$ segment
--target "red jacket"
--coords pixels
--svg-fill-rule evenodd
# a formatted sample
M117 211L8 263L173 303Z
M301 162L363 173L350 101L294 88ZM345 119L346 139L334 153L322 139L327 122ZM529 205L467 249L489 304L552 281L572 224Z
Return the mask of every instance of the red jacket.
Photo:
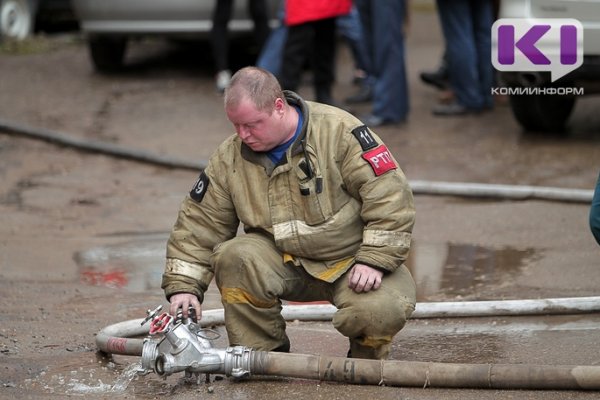
M317 20L335 17L341 15L349 14L353 0L286 0L286 23L288 26L295 25Z

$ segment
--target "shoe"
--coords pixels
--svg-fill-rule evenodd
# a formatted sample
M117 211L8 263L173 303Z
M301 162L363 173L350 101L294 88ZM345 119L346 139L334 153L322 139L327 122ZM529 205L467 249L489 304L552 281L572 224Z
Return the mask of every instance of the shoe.
M229 84L231 79L231 72L228 70L222 70L217 73L216 78L216 88L218 92L222 94L225 90Z
M363 84L357 93L345 99L346 104L351 104L364 103L372 101L373 97L372 89L370 85L365 85Z
M388 125L397 124L398 122L383 118L374 114L369 114L359 118L364 124L371 128L373 128Z
M482 110L468 108L454 101L450 103L444 104L438 104L432 108L432 112L434 115L441 116L459 116L469 114L477 114Z
M425 83L433 86L441 90L446 90L448 87L448 79L447 72L445 68L440 68L434 72L420 72L420 79Z

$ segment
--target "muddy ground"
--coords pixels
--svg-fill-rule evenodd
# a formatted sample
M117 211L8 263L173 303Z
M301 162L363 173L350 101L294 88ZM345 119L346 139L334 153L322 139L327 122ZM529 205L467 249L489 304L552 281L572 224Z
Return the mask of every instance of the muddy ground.
M163 380L153 375L137 377L129 372L135 357L104 358L96 352L95 334L109 324L144 317L146 310L165 303L159 286L165 240L176 216L179 203L194 182L198 171L162 167L76 150L0 131L0 398L35 399L75 397L152 399L167 395L177 399L206 398L253 399L297 398L466 399L597 399L598 393L579 391L536 391L399 388L349 385L284 378L257 378L244 382L221 380L199 385L185 383L179 375ZM222 112L220 96L214 91L211 65L205 44L174 44L151 40L135 43L129 53L124 72L107 77L94 72L80 35L37 38L26 46L4 47L0 56L0 119L36 128L44 128L91 141L101 141L201 163L232 130ZM600 250L587 228L588 204L533 200L470 199L416 194L417 220L410 266L419 286L419 302L596 296L600 285ZM565 136L524 134L501 98L495 110L481 115L442 119L431 117L430 109L439 94L417 80L420 70L435 67L443 48L437 18L431 10L416 10L407 47L412 111L406 124L376 130L392 150L410 180L520 184L592 190L600 168L600 100L592 97L579 100ZM506 317L412 320L395 341L392 357L399 360L484 363L600 365L599 314L544 317ZM290 323L293 352L345 356L347 342L326 323ZM347 49L341 47L335 95L341 99L353 92ZM218 294L211 288L206 308L219 308ZM309 99L313 93L307 84L299 91ZM363 105L355 111L369 111Z

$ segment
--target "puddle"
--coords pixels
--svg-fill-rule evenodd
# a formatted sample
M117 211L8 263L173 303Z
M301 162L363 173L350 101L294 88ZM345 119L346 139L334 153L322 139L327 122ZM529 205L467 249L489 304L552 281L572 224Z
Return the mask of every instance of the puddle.
M438 244L425 243L416 243L411 249L410 257L407 264L417 284L418 302L439 294L459 297L473 294L475 290L488 286L508 284L516 278L524 267L541 256L532 248L519 249L510 247L496 248L491 248L467 244L442 243Z
M78 266L78 275L83 284L104 286L122 289L137 293L149 290L160 290L162 275L164 268L167 236L157 234L113 245L96 247L75 253L74 259Z
M44 367L42 371L30 375L30 378L23 380L22 387L29 392L42 392L59 396L64 394L63 398L72 395L78 396L104 394L118 395L127 393L139 376L137 372L141 367L141 361L116 364L110 359L90 359L83 354L82 357L65 362L55 363Z
M491 248L467 244L443 243L415 243L412 247L408 265L417 283L418 291L418 302L441 294L458 297L473 294L475 290L488 286L509 284L521 273L521 269L540 256L536 250L531 248L518 249L509 247ZM165 252L167 236L159 233L113 245L97 247L78 252L74 257L79 267L79 277L83 283L118 288L133 292L140 292L150 290L160 290L161 279L164 268Z

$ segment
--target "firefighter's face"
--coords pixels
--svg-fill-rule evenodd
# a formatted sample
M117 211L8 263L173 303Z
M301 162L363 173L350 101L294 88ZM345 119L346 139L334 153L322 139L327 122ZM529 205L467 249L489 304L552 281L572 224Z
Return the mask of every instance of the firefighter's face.
M258 110L254 104L248 100L241 101L237 107L225 109L228 118L234 126L237 134L245 144L254 151L261 152L268 151L285 141L288 135L284 125L284 120L285 103L279 98L275 103L272 112Z

